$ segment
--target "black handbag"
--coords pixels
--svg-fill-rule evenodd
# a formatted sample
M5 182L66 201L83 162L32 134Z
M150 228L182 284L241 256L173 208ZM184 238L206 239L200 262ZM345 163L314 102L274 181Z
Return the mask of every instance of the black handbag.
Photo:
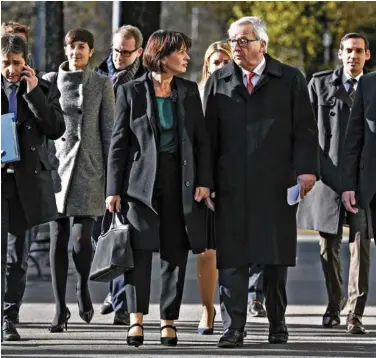
M109 282L115 278L123 274L134 267L133 255L130 242L130 224L124 224L124 217L119 213L113 213L111 222L109 227L109 216L111 213L107 210L103 217L102 224L101 235L99 236L94 257L92 263L90 275L90 280L101 282Z

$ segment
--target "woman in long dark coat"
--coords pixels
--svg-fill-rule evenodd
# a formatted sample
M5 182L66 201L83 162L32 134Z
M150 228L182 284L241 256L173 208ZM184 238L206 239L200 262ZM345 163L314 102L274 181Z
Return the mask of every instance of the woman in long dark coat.
M151 275L152 252L159 249L161 257L161 298L160 307L161 329L161 344L166 345L177 345L177 338L174 320L178 319L183 291L188 252L200 253L206 250L205 206L202 201L208 197L212 181L209 146L197 84L174 76L186 71L189 59L187 52L191 44L190 39L178 32L160 30L152 34L147 44L144 54L144 67L150 71L140 78L119 87L117 97L115 120L109 155L107 179L107 207L112 212L122 210L132 227L131 238L135 264L134 269L125 274L127 304L131 322L127 339L127 344L138 346L143 343L143 315L148 314Z

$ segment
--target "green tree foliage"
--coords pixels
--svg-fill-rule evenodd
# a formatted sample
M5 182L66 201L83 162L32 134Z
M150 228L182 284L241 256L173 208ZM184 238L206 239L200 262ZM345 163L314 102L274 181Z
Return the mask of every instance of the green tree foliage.
M276 1L250 1L246 2L223 2L215 3L205 2L206 6L212 7L214 12L221 18L227 16L228 24L243 16L261 16L267 24L270 38L269 53L285 62L301 67L309 74L315 71L333 67L335 60L335 54L342 36L347 32L361 31L370 37L370 41L376 41L376 3L372 2L301 1L286 2ZM332 36L329 63L324 64L324 56L323 35L326 29Z

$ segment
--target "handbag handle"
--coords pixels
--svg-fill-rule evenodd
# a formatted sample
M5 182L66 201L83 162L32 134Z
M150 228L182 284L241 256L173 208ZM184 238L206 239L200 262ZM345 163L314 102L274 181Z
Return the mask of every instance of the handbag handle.
M124 224L124 220L123 216L120 212L116 212L112 213L107 209L103 217L101 227L101 234L103 234L109 231L110 229L115 228L119 226ZM112 214L111 222L109 219L110 214L111 216Z

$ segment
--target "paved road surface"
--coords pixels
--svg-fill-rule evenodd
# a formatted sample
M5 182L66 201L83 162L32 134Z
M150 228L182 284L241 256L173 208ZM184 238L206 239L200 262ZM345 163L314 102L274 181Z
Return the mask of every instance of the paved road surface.
M21 311L21 322L18 329L23 339L19 342L5 342L2 347L2 357L52 357L56 358L75 357L160 357L289 357L376 357L376 246L372 243L372 257L371 288L367 307L363 321L368 331L365 336L351 336L344 331L346 308L341 318L342 324L339 328L328 330L321 328L321 317L326 307L325 289L318 254L318 242L315 236L305 235L299 237L298 256L297 267L289 269L287 321L291 337L287 345L271 345L267 343L268 324L266 319L254 318L249 317L247 325L248 336L242 349L230 350L221 350L215 347L221 332L220 314L216 319L214 336L200 336L195 333L201 310L198 297L194 256L190 257L187 273L186 285L178 331L179 343L177 347L165 348L159 344L158 314L159 276L158 257L155 258L151 299L151 310L145 321L145 344L137 349L126 346L126 327L112 326L113 315L103 316L99 314L100 304L108 291L105 284L92 283L91 287L96 313L92 322L88 326L79 318L75 295L75 279L73 267L69 276L68 291L68 302L72 315L67 332L60 334L51 334L46 330L54 313L53 297L50 282L37 280L34 269L30 269L27 291ZM345 239L342 248L343 263L348 261L348 246ZM344 264L344 277L348 269L348 264ZM219 312L218 299L216 305Z

